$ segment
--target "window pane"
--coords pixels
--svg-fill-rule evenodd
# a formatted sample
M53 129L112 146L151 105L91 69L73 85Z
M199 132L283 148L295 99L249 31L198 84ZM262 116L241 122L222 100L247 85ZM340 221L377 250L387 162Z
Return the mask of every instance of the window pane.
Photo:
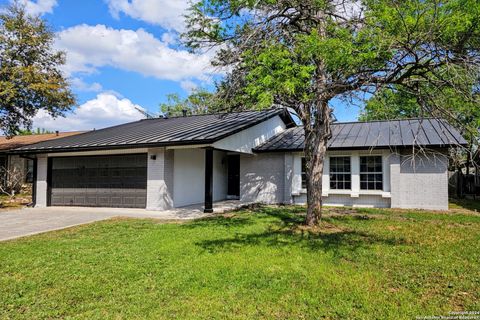
M346 189L351 189L351 162L350 157L330 157L330 189L337 189L341 190Z
M302 157L301 160L301 188L305 189L307 188L306 175L306 159Z
M364 157L360 157L360 188L363 190L383 190L383 173L382 156L366 156Z

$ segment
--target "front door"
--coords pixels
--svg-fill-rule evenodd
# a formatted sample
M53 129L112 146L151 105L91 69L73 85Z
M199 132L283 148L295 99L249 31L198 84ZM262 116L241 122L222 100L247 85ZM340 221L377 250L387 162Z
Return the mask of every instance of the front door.
M240 155L228 155L228 198L239 198L240 196Z

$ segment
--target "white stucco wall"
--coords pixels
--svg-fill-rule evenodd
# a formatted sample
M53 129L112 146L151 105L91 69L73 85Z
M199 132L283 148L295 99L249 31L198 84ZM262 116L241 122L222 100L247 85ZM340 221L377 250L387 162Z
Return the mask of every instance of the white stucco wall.
M430 153L426 155L417 155L414 157L408 153L392 156L391 165L392 203L392 207L396 208L415 209L448 210L448 158L442 154L436 153Z
M180 207L195 204L204 203L205 177L205 149L175 149L173 177L174 183L174 207ZM227 191L227 164L225 160L226 152L214 151L213 164L213 200L217 201L226 199Z
M201 149L179 149L174 151L174 203L175 207L187 206L193 204L202 203L204 200L205 166L205 150Z
M222 150L235 151L245 153L252 153L252 148L256 147L265 142L275 135L284 131L286 127L284 122L278 115L268 120L232 135L225 138L213 144L214 148Z
M48 157L40 155L37 160L37 170L36 193L36 202L35 207L43 208L47 206L47 187L48 189L47 181L48 161Z

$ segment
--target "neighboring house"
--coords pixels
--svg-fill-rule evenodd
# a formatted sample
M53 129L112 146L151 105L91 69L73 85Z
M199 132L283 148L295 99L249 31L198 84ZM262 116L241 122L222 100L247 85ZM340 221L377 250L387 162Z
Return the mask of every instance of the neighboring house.
M297 126L285 109L274 109L266 111L252 111L215 115L202 115L164 119L148 119L19 148L14 153L35 158L36 168L36 206L73 206L132 207L159 210L204 203L206 212L212 212L212 202L227 199L238 199L242 202L283 203L306 203L304 163L302 157L304 137L302 128ZM444 122L432 119L356 123L335 123L327 154L323 183L324 204L333 205L406 208L448 209L448 164L447 151L450 147L466 143L457 131ZM415 145L429 150L412 158Z
M26 158L16 154L8 154L11 150L33 144L46 141L75 135L83 132L61 132L63 133L55 132L57 133L41 134L36 134L10 137L0 136L0 181L6 181L8 173L16 172L18 174L22 176L20 178L25 184L32 183L34 179L33 174L34 169L33 164L33 159Z

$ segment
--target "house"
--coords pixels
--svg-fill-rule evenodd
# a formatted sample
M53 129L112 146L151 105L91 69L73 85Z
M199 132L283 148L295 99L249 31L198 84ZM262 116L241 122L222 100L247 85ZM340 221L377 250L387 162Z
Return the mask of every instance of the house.
M28 158L22 157L17 154L8 154L11 150L28 145L59 138L66 137L81 133L82 132L54 132L56 133L26 135L9 137L4 136L0 136L0 175L1 173L0 181L5 181L7 178L7 173L16 172L20 175L19 179L24 183L29 184L33 182L33 160Z
M160 210L203 203L206 212L212 212L212 202L228 199L237 199L242 202L283 203L306 203L304 162L302 156L304 141L303 128L297 126L285 109L267 110L168 118L147 119L18 148L14 153L34 158L35 164L35 202L37 207L54 206L86 206L142 208ZM323 182L324 204L375 207L418 208L448 210L448 148L467 143L456 130L443 121L432 119L414 119L408 120L343 123L335 123L328 149ZM419 150L421 145L423 152L413 157L412 150Z

